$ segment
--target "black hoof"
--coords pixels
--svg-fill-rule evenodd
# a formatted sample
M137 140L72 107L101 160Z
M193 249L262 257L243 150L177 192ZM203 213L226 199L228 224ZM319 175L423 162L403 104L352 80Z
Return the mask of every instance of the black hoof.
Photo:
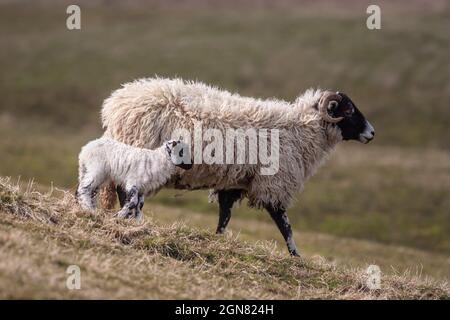
M290 251L290 255L293 257L300 257L300 255L298 251Z

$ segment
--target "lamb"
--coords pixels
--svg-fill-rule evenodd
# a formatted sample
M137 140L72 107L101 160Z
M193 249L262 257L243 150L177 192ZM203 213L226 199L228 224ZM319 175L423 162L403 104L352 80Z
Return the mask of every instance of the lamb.
M76 194L79 203L83 209L91 210L96 208L95 196L99 187L105 182L110 180L124 188L126 197L121 210L117 214L119 218L133 216L139 221L142 217L142 210L145 195L155 193L169 180L176 170L177 166L186 169L191 167L189 154L184 151L188 150L183 142L174 140L168 141L155 150L150 150L133 147L104 137L90 142L83 147L79 155L79 183Z
M189 82L179 79L146 78L125 84L104 101L102 109L102 121L105 131L103 135L127 144L144 148L153 148L166 139L173 138L174 133L184 129L195 135L196 125L199 121L203 128L212 128L224 133L229 129L247 129L251 128L277 130L279 134L279 169L274 175L264 175L260 173L261 163L252 164L194 163L192 170L177 173L167 182L166 186L181 189L212 189L219 201L219 222L215 233L223 234L231 216L231 210L234 203L246 197L250 207L263 208L268 211L284 237L290 254L296 257L299 253L292 236L292 230L286 212L296 194L303 189L305 183L316 171L341 140L356 140L366 144L374 138L374 129L346 94L318 89L309 89L292 102L275 99L266 100L244 97L197 82ZM110 184L102 195L102 199L112 199L111 195L115 190L114 184ZM123 189L118 185L119 201L123 196Z

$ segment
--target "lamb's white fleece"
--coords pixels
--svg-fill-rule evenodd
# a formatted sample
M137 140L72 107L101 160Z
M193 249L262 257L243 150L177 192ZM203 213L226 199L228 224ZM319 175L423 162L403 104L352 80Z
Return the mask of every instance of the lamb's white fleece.
M77 193L81 206L87 209L91 209L95 208L95 203L93 195L102 184L107 181L112 181L123 188L128 191L133 187L137 188L140 195L156 192L162 186L169 180L175 171L176 166L168 151L171 147L170 143L165 143L158 148L153 150L138 148L116 141L112 139L103 137L90 142L83 147L79 155L79 185Z

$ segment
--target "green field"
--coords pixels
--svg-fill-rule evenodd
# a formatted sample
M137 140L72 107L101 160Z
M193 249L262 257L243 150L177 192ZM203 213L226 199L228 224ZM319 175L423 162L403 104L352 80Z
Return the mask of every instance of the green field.
M292 99L309 87L331 88L347 93L376 128L376 139L367 146L354 142L342 144L330 160L308 184L289 213L295 229L300 232L318 232L340 237L369 240L389 245L413 248L450 258L450 107L450 7L426 6L421 1L403 2L403 6L383 4L382 9L382 30L370 31L365 27L367 3L346 0L345 5L328 7L292 1L289 5L233 6L223 3L217 6L198 3L178 7L172 4L99 5L95 2L82 2L82 30L69 32L65 26L66 6L59 2L44 1L25 3L0 3L0 176L20 177L22 182L33 178L39 185L74 188L77 177L77 154L83 144L101 134L99 113L102 101L121 84L137 78L156 75L204 81L245 95ZM181 193L165 189L148 205L162 205L187 209L203 215L215 223L217 205L207 203L206 192ZM271 219L264 213L251 210L242 205L234 215L256 226ZM231 230L239 231L240 225L230 222ZM442 274L437 266L432 274Z

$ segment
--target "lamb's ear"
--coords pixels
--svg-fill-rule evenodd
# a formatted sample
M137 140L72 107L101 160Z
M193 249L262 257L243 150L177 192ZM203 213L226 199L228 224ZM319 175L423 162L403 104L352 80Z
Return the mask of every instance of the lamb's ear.
M168 152L169 156L171 155L172 151L171 147L170 146L170 142L166 142L168 143L165 143L166 151Z

